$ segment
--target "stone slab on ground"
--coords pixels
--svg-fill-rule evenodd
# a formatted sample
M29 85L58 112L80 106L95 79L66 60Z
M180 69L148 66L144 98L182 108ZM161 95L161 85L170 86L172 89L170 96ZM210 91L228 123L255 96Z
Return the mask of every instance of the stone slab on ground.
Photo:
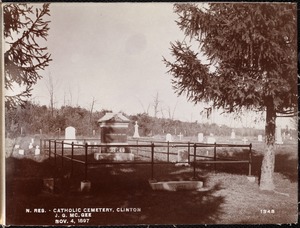
M158 182L151 180L150 179L149 183L152 189L155 190L164 190L168 191L187 190L197 190L202 188L203 186L203 182L201 181L164 181Z
M134 154L130 153L95 153L94 155L94 159L97 160L101 160L118 161L133 161L134 159Z

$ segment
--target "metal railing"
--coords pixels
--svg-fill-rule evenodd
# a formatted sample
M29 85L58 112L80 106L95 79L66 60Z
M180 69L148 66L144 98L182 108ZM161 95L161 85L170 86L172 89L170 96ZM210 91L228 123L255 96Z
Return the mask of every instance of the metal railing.
M55 166L57 167L57 157L61 157L61 166L63 169L65 160L69 160L71 163L71 176L73 173L74 163L76 163L84 165L84 177L86 181L88 178L88 170L89 166L106 165L137 164L151 165L151 179L154 179L154 168L155 164L174 164L174 162L170 161L170 156L178 155L178 153L172 152L172 148L185 148L188 155L187 157L188 161L176 161L176 163L187 163L192 165L193 171L193 179L196 179L196 172L197 164L213 164L216 172L216 164L248 164L248 175L251 176L252 162L252 144L243 144L239 145L235 144L218 144L216 143L212 144L185 142L173 142L147 141L137 140L131 144L121 144L111 145L98 143L93 145L89 144L87 139L81 140L85 143L76 143L68 141L51 139L45 139L41 141L41 147L46 153L48 152L49 159L54 159ZM88 161L88 155L92 154L104 147L128 147L132 149L135 148L136 155L139 156L140 152L148 153L149 155L146 160L124 161ZM221 158L217 156L217 148L249 148L247 159L239 160L231 158ZM213 148L213 156L206 156L197 154L197 148ZM164 154L168 157L165 161L161 159L155 159L156 154ZM84 160L77 159L74 154L74 152L80 150L79 155L84 156ZM155 151L156 148L165 148L167 151Z

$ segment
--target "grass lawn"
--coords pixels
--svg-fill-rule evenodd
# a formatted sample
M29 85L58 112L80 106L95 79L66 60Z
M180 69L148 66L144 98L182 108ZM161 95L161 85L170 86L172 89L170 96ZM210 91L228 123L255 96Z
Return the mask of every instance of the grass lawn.
M153 191L150 187L148 180L151 176L151 165L103 165L89 168L88 177L92 184L90 193L83 193L79 191L80 183L84 178L84 168L81 164L74 165L74 172L72 177L64 176L70 169L70 164L65 163L65 170L55 169L53 159L49 161L46 155L34 156L31 152L24 156L19 155L9 147L6 160L6 184L7 224L24 225L34 225L38 224L53 225L56 218L53 209L58 208L112 208L113 212L104 212L92 213L88 223L81 223L75 219L77 225L109 225L132 224L275 224L296 223L298 218L297 199L298 192L297 145L282 146L277 149L276 154L274 179L277 192L265 192L259 190L259 177L263 151L261 146L257 145L253 150L253 173L256 177L255 183L249 182L246 176L248 169L246 164L238 165L217 165L217 173L213 172L212 166L202 165L197 167L197 179L204 182L204 187L202 191L183 190L174 192L164 191ZM154 176L156 180L190 180L193 176L192 167L177 167L173 164L168 165L155 165ZM59 188L55 194L43 190L43 177L60 177ZM47 213L26 213L26 208L31 210L41 208ZM120 212L118 208L135 208L138 212ZM71 223L70 213L66 213L69 226L75 224ZM234 150L232 156L240 157L240 153ZM62 213L58 213L59 219L63 219ZM225 151L223 155L229 154Z

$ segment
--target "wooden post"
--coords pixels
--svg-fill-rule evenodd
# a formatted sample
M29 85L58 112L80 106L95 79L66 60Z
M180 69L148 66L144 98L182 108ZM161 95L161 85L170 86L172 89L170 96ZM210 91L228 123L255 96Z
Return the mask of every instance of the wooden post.
M151 180L155 179L154 178L154 144L155 143L151 142Z

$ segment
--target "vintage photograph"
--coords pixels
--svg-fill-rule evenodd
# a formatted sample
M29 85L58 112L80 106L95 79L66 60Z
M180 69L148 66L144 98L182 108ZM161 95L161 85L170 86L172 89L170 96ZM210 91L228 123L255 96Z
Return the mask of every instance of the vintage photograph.
M2 36L3 114L3 165L5 172L3 179L3 223L7 225L104 225L249 224L298 224L298 140L297 3L198 3L2 3Z

